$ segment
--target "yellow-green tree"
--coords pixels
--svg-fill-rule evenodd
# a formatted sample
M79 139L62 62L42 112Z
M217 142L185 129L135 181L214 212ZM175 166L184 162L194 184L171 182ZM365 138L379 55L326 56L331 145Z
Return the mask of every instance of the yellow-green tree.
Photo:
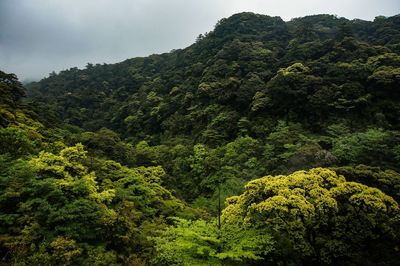
M265 229L273 235L276 242L275 253L267 259L276 263L280 262L302 264L330 264L353 263L360 264L377 263L381 260L386 261L393 261L397 254L399 235L398 235L400 212L398 204L394 199L377 189L353 182L347 182L343 176L339 176L331 170L320 168L316 168L308 171L299 171L287 176L266 176L247 183L245 192L241 195L228 199L229 206L224 210L222 218L225 223L236 221L248 226Z

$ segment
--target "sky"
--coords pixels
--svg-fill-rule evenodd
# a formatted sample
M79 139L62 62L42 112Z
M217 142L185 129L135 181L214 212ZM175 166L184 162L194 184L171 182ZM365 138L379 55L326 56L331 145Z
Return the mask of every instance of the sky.
M0 0L0 70L10 73L14 73L23 81L38 80L47 76L52 71L58 72L76 66L82 69L88 63L115 63L130 58L165 52L186 47L193 43L198 35L212 30L217 21L236 13L247 11L273 16L280 16L286 21L296 17L318 14L332 14L351 19L357 18L371 21L378 15L392 16L400 13L400 0L394 0Z

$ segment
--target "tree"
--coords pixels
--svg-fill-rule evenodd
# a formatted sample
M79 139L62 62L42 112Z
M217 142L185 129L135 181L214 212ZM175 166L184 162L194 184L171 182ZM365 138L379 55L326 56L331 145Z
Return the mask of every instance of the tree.
M340 160L345 163L364 163L375 164L380 165L385 159L388 155L389 151L388 147L389 139L389 133L381 129L376 129L372 128L362 132L358 132L351 134L343 135L333 140L333 144L332 153Z
M323 86L323 78L313 75L310 68L301 63L296 63L288 67L280 69L274 77L267 83L266 90L266 94L269 99L269 110L275 114L281 115L285 114L290 117L294 117L304 119L306 114L313 117L318 110L311 110L309 102L309 96Z
M354 166L348 166L336 167L332 168L335 172L346 177L347 180L357 182L371 187L375 187L381 190L388 195L394 198L398 203L400 200L400 173L396 172L396 171L375 166L359 165Z
M94 245L105 246L107 239L107 235L99 232L110 230L116 223L116 212L106 205L114 198L114 189L99 191L94 173L89 173L86 167L82 164L85 159L85 152L81 144L63 149L58 155L42 151L38 156L31 159L28 164L16 163L12 170L11 175L2 177L1 185L4 195L1 203L6 205L2 209L2 217L9 217L5 224L6 228L4 245L15 261L30 264L34 263L53 264L60 263L64 265L81 264L85 261L85 252L95 251ZM7 238L11 232L15 236L13 240ZM9 224L13 216L15 224ZM7 210L14 205L14 210ZM2 186L9 184L7 188ZM105 250L104 255L109 254Z
M316 168L309 171L299 171L287 176L266 176L247 183L245 192L241 195L228 199L229 206L223 211L223 221L227 223L235 221L244 223L253 228L262 228L270 232L276 242L275 251L270 258L275 264L281 263L312 264L334 264L350 263L361 264L376 263L382 260L389 262L395 257L399 237L398 233L400 212L398 203L378 189L369 187L355 182L347 182L343 176L339 176L331 170L320 168Z
M9 127L5 128L0 128L0 154L7 154L13 158L17 158L34 152L36 147L35 142L30 139L30 137L26 131L22 129L14 127Z
M0 93L2 96L0 100L0 105L7 105L13 108L15 108L18 101L23 97L25 97L25 90L22 85L18 80L15 74L8 74L2 71L0 71Z
M12 122L14 122L17 109L20 103L21 98L25 97L25 90L22 85L18 80L15 74L8 74L0 70L0 96L1 94L0 103L0 127L4 127L8 125Z

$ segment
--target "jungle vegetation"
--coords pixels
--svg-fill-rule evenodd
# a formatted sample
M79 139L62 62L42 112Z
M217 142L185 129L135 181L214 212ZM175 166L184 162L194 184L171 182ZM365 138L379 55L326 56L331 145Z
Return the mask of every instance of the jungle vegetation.
M194 44L186 48L147 57L129 59L117 64L87 64L85 69L71 68L23 86L14 74L0 72L0 265L400 265L400 16L376 17L374 21L350 20L330 15L307 16L286 22L280 18L250 13L240 13L219 21L213 31L199 35Z

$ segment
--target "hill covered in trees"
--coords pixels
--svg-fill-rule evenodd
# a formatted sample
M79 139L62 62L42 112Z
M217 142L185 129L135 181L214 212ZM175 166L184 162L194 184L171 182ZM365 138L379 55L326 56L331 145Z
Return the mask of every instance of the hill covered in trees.
M88 65L83 70L72 68L27 85L27 94L14 75L1 72L0 89L2 96L0 104L0 191L0 247L1 263L21 265L255 265L396 265L399 254L400 145L400 16L378 17L373 21L349 20L329 15L310 16L285 22L281 18L247 13L240 13L219 21L213 31L199 36L194 44L186 48L159 55L129 59L118 64Z

